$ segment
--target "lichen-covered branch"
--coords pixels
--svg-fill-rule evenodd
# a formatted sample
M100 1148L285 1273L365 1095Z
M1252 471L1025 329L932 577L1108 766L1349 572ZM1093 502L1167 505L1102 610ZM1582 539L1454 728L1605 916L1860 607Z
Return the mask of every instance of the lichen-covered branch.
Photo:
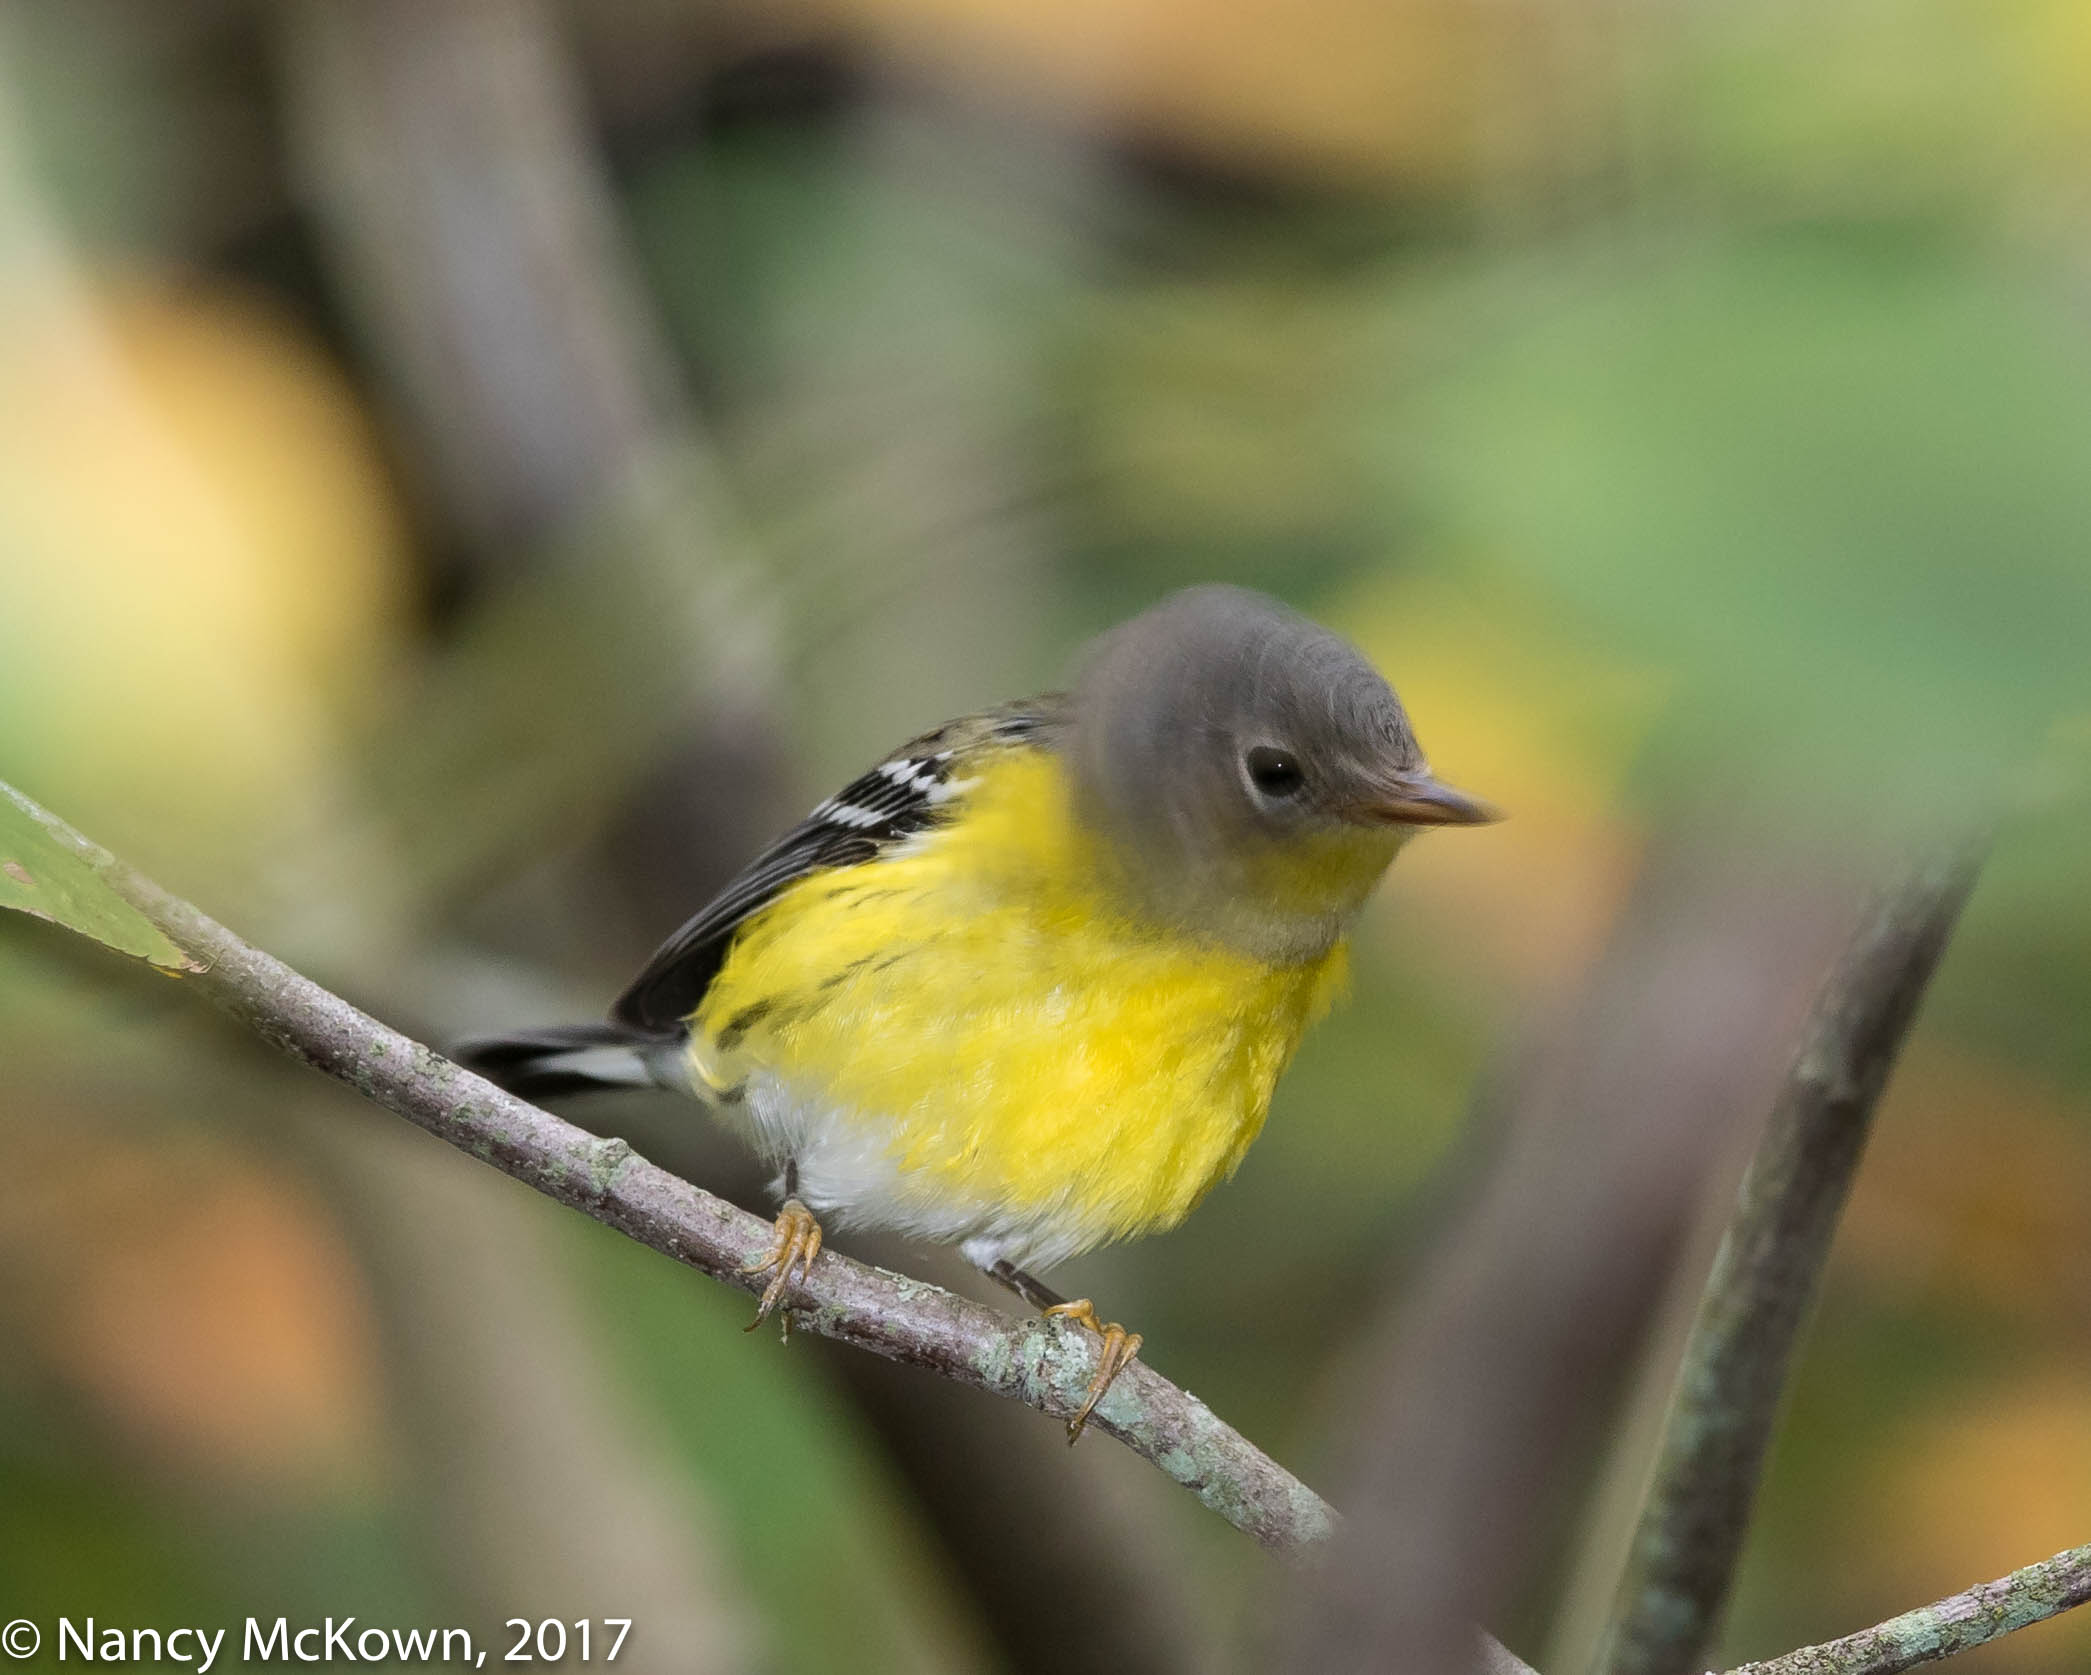
M2091 1544L2075 1548L1852 1635L1732 1669L1728 1675L1892 1675L1966 1650L2091 1601Z
M1603 1675L1681 1675L1699 1665L1729 1590L1796 1337L1806 1314L1880 1094L1979 866L1976 848L1942 854L1875 899L1814 1005L1800 1048L1741 1189L1739 1206L1722 1242L1690 1334L1666 1423L1664 1440L1598 1667Z
M769 1247L770 1225L641 1158L623 1140L598 1138L530 1105L375 1020L159 888L44 811L16 801L204 968L182 979L276 1047L559 1202L727 1284L754 1291L763 1283L741 1270ZM794 1325L1064 1418L1076 1412L1095 1367L1094 1339L1081 1330L1036 1320L1021 1323L938 1287L861 1264L831 1251L822 1254L797 1294ZM1090 1427L1118 1438L1233 1524L1274 1550L1299 1556L1327 1540L1335 1515L1322 1499L1189 1395L1140 1362L1117 1379L1091 1416Z

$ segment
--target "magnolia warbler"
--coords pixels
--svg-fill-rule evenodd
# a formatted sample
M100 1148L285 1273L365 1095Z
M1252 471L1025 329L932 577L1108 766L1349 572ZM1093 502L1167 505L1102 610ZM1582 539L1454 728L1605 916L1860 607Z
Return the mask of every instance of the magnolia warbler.
M605 1086L655 1085L698 1097L779 1170L782 1199L757 1324L784 1302L820 1252L823 1221L946 1242L1028 1302L1100 1333L1103 1351L1070 1440L1141 1340L1045 1288L1034 1273L1107 1242L1173 1227L1238 1164L1261 1126L1276 1079L1341 981L1347 930L1399 847L1420 826L1487 822L1491 809L1432 777L1396 693L1352 645L1259 594L1210 585L1181 592L1097 640L1071 688L962 718L916 738L811 811L666 942L599 1025L542 1029L469 1045L465 1059L526 1097Z

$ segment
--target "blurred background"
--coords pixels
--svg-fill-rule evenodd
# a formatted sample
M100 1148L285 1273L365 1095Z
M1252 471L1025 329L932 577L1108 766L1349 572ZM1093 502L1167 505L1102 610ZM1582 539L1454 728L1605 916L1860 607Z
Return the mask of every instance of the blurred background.
M1618 1054L1645 1039L1625 995L1679 968L1706 1063L1678 1125L1704 1141L1670 1174L1522 1480L1491 1621L1550 1673L1584 1668L1610 1596L1678 1332L1795 1026L1863 887L1914 845L1993 819L1998 845L1884 1108L1800 1363L1720 1657L1726 1663L1841 1634L2091 1536L2091 15L2069 0L1877 0L1857 6L1474 0L5 0L0 5L0 775L267 948L424 1038L599 1013L651 948L781 824L924 725L1057 680L1082 638L1186 582L1260 586L1352 634L1392 675L1439 770L1514 818L1416 844L1360 929L1351 1002L1309 1041L1244 1169L1178 1233L1070 1266L1058 1283L1146 1333L1148 1359L1335 1498L1372 1429L1380 1353L1544 1100L1526 1096L1607 1017ZM741 1336L750 1306L276 1060L170 983L10 914L0 936L0 1615L163 1624L339 1614L398 1624L631 1616L628 1668L713 1671L1204 1671L1255 1667L1287 1584L1277 1564L1114 1444L810 1341ZM685 1104L638 1097L573 1107L575 1118L757 1208L758 1175ZM2090 1612L1967 1657L1970 1675L2083 1670ZM845 1241L854 1252L970 1288L948 1254Z

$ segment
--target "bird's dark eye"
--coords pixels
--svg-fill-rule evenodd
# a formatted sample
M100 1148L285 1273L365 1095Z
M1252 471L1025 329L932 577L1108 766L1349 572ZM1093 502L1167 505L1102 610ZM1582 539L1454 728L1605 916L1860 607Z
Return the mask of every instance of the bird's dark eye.
M1288 752L1273 746L1259 745L1248 750L1243 758L1245 771L1254 787L1265 796L1276 798L1290 797L1302 789L1305 782L1304 774L1296 758Z

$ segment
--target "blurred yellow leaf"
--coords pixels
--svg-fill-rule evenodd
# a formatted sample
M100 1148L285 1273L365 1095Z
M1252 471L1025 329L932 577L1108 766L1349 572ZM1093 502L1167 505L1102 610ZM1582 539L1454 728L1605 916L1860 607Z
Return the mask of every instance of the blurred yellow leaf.
M1919 1299L2014 1316L2039 1325L2091 1328L2091 1110L2013 1068L1919 1046L1897 1068L1839 1237L1838 1260L1850 1263L1870 1282Z
M335 773L341 710L368 687L397 648L403 603L404 543L373 446L346 387L310 346L273 316L232 298L51 287L0 297L0 636L0 761L53 806L148 865L172 853L237 859L284 813L326 798Z
M1657 677L1599 659L1573 639L1529 597L1477 577L1402 576L1366 586L1341 605L1333 615L1396 684L1437 773L1506 811L1501 826L1423 835L1392 872L1379 925L1415 914L1429 918L1431 944L1459 949L1475 964L1521 985L1549 986L1574 976L1599 949L1639 855L1639 833L1618 807L1619 789L1636 747L1663 701Z
M1768 191L1836 213L1856 208L1874 214L1958 206L2022 217L2041 199L2073 218L2078 175L2091 128L2091 30L2079 0L1898 0L1888 7L1730 7L1697 14L1679 55L1689 83L1677 91L1708 173L1761 195Z
M1980 1398L1926 1413L1884 1439L1871 1486L1851 1501L1849 1525L1834 1546L1853 1592L1882 1614L1962 1590L2082 1542L2091 1501L2091 1377L2079 1366L2041 1370ZM2091 1663L2091 1615L2079 1610L1965 1658L1966 1668L2024 1675L2077 1675Z
M1439 180L1464 168L1474 129L1477 76L1490 42L1515 39L1510 30L1492 31L1487 10L1454 0L1323 0L1308 8L1289 0L1071 0L1050 8L996 0L807 0L812 16L833 16L919 60L948 64L984 81L1023 84L1200 146L1279 164L1357 176L1394 173Z

